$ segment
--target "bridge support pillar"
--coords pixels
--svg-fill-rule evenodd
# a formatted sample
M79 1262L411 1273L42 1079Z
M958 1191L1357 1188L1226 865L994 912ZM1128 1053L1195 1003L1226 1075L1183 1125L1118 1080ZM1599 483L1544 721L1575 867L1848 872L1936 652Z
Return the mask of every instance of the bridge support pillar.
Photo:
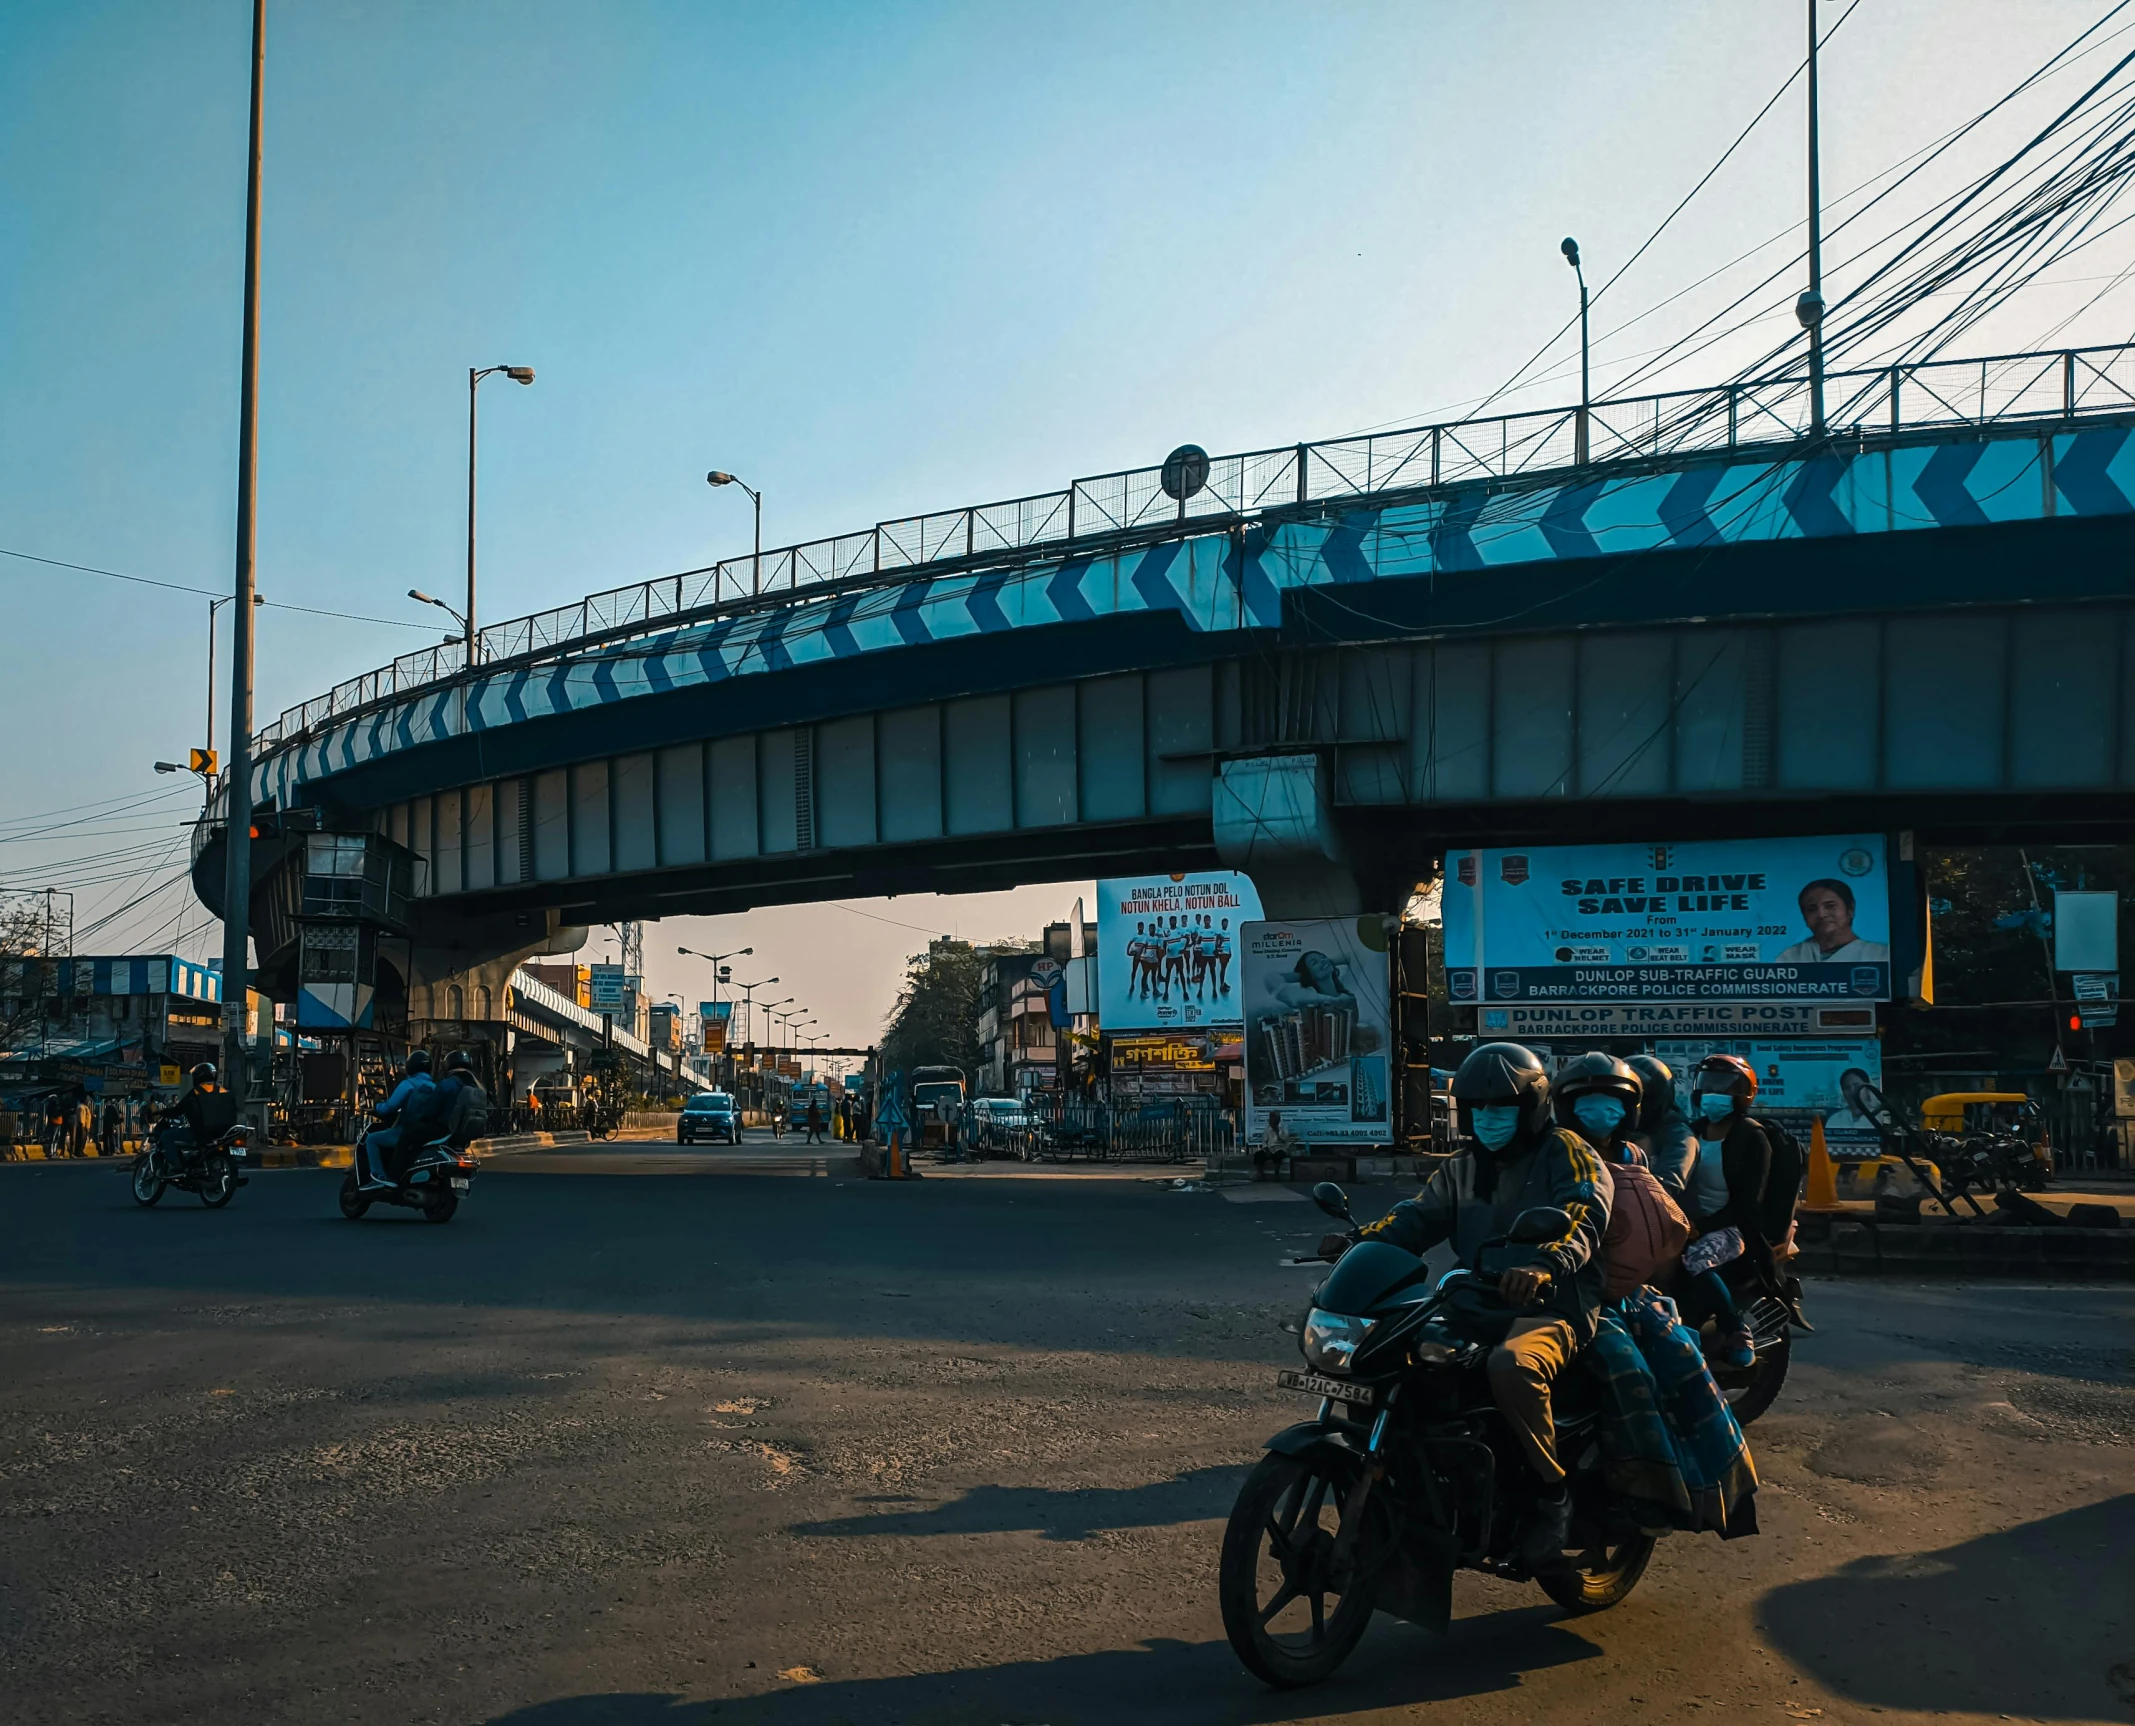
M1357 915L1368 909L1332 812L1330 760L1317 750L1233 759L1220 763L1212 801L1215 846L1224 863L1252 877L1266 915L1277 918Z

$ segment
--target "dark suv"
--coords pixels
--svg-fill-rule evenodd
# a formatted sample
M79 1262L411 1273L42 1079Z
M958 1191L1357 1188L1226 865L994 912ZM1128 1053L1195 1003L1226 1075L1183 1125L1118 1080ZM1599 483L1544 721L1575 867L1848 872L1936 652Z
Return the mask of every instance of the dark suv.
M677 1120L677 1139L680 1144L713 1141L739 1144L739 1118L732 1095L724 1092L710 1091L696 1094L687 1101Z

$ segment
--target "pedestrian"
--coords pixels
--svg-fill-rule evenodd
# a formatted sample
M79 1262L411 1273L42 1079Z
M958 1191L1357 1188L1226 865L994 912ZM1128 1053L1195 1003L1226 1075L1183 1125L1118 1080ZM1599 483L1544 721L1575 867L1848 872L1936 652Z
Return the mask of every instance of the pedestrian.
M805 1120L807 1132L806 1143L823 1143L824 1114L819 1097L811 1093L807 1108Z
M66 1153L66 1130L64 1104L59 1092L54 1091L45 1098L44 1111L43 1146L48 1159L63 1158Z
M102 1111L102 1155L111 1158L117 1158L122 1152L123 1115L118 1101L114 1098L106 1101Z

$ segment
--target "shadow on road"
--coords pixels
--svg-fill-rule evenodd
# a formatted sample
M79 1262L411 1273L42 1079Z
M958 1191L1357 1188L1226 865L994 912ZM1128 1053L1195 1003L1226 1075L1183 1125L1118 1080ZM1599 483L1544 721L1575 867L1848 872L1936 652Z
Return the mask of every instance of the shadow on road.
M2125 1495L1934 1552L1858 1559L1834 1575L1781 1587L1765 1597L1759 1614L1775 1647L1839 1695L1872 1706L1917 1711L2087 1720L2121 1717L2135 1699L2126 1669L2135 1649L2135 1495Z
M1053 1541L1081 1540L1103 1530L1162 1526L1223 1518L1227 1513L1244 1470L1236 1466L1221 1466L1193 1470L1170 1479L1133 1487L1052 1490L983 1485L948 1503L798 1524L791 1532L816 1537L919 1536L1034 1531ZM861 1502L912 1505L910 1499L874 1499Z
M1043 1720L1050 1726L1148 1721L1170 1726L1240 1726L1240 1722L1271 1723L1455 1700L1516 1688L1532 1672L1597 1657L1597 1647L1555 1620L1557 1608L1536 1605L1459 1620L1443 1639L1381 1617L1349 1664L1328 1683L1302 1692L1272 1693L1243 1672L1226 1643L1154 1640L1135 1647L1040 1661L866 1680L801 1683L755 1696L704 1702L659 1693L616 1693L557 1699L493 1717L484 1726L851 1726L967 1726L971 1722Z

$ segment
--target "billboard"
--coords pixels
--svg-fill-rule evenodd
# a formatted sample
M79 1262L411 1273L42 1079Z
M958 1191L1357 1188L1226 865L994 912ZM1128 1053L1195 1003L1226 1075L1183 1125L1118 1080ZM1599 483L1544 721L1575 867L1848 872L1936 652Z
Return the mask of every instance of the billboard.
M1390 1075L1391 1029L1390 964L1384 918L1370 917L1248 922L1241 933L1241 989L1245 1023L1245 1074L1248 1136L1257 1143L1273 1138L1313 1144L1377 1145L1391 1143Z
M1505 1038L1518 1042L1611 1037L1672 1037L1873 1036L1877 1028L1877 1009L1872 1002L1852 1007L1780 1001L1746 1002L1715 1001L1687 1003L1610 1003L1576 1002L1521 1005L1479 1005L1478 1026L1484 1038Z
M1738 1056L1751 1064L1760 1086L1750 1112L1785 1126L1808 1150L1812 1121L1822 1120L1829 1154L1839 1158L1867 1158L1881 1154L1881 1142L1872 1122L1856 1107L1860 1085L1882 1088L1881 1044L1872 1039L1760 1041L1698 1038L1655 1041L1652 1051L1676 1074L1679 1105L1691 1115L1689 1091L1692 1069L1706 1055L1716 1053Z
M725 1049L733 1007L731 1002L700 1002L699 1010L701 1024L702 1050L708 1054L722 1053Z
M1450 853L1443 902L1447 981L1455 1003L1782 1001L1841 1003L1889 1000L1891 993L1890 913L1884 836L1859 834L1822 837L1482 850Z
M1260 915L1259 898L1250 878L1230 871L1104 880L1097 883L1098 1019L1103 1030L1174 1030L1241 1023L1236 959L1240 928Z

